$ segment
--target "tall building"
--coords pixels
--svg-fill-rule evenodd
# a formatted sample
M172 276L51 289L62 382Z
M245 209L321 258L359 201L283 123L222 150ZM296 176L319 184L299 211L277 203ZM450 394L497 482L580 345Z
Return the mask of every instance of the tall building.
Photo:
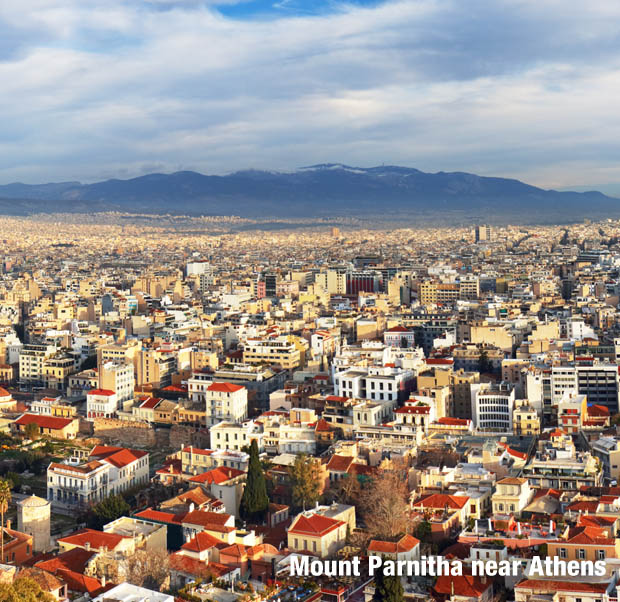
M222 421L229 422L241 422L247 418L247 389L242 386L229 383L215 382L208 385L204 391L204 395L206 407L206 418L207 426L210 427Z
M475 239L476 243L490 241L492 236L491 227L488 225L477 225L475 229Z
M513 427L513 413L515 402L515 390L513 385L508 383L491 384L486 383L471 384L472 398L472 418L476 429L489 432L511 432Z
M117 402L120 404L125 401L133 399L134 393L134 369L133 364L108 361L102 364L99 369L99 381L98 385L99 389L113 390L116 394Z

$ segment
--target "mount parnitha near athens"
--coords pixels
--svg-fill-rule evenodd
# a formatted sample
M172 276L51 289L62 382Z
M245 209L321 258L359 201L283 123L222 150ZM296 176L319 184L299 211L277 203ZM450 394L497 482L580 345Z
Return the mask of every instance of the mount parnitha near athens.
M249 217L301 218L352 215L362 216L407 214L421 219L441 216L446 221L474 218L491 213L495 222L510 221L526 223L546 222L550 219L572 221L595 216L620 217L620 200L595 191L581 192L546 190L513 179L486 177L460 172L426 173L413 168L394 166L361 168L335 164L320 164L289 172L246 170L224 175L204 175L190 170L167 174L156 173L125 180L115 179L89 184L70 182L30 185L17 183L0 186L0 214L15 215L58 212L113 211L184 215L243 215Z

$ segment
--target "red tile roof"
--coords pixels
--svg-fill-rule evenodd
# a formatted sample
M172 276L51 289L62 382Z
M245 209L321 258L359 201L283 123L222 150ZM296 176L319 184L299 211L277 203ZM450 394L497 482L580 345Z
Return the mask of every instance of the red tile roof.
M390 333L407 333L411 332L405 327L401 325L397 325L397 326L391 328L385 331L385 332Z
M585 592L603 594L607 591L608 583L584 583L572 581L546 580L534 580L526 579L515 585L515 589L529 589L540 593L545 592L554 593L558 591L567 592Z
M420 498L411 505L414 507L430 508L443 510L446 506L451 509L460 509L464 507L469 500L469 496L459 496L443 494L429 494L431 495L424 496Z
M83 573L86 566L90 560L97 553L78 547L76 547L53 558L36 563L37 567L47 571L53 573L61 569L79 573Z
M219 392L232 393L236 392L245 388L243 386L225 382L215 382L209 386L207 390L212 391Z
M91 549L98 550L104 548L110 550L114 550L122 540L131 539L126 536L89 529L85 529L57 540L59 542L77 546L85 548L89 543Z
M451 595L474 598L480 598L488 588L492 586L492 581L490 578L485 584L480 577L476 577L469 575L461 576L442 576L438 577L433 589L437 593L442 595L453 596Z
M606 532L603 528L595 526L580 526L569 528L565 541L572 544L589 545L611 546L615 545L615 539L608 537Z
M187 480L193 483L209 484L213 483L217 484L221 484L235 478L247 474L240 470L229 467L216 467L203 473L194 476Z
M471 420L467 419L456 418L450 417L440 417L436 422L443 425L454 426L468 426L471 422Z
M420 544L420 540L408 534L402 537L396 542L391 542L379 540L371 540L368 546L368 551L371 552L394 554L411 551L418 545Z
M109 396L115 395L115 391L107 389L94 389L89 391L88 391L87 395Z
M60 430L66 427L72 423L74 419L68 418L63 418L39 415L37 414L26 413L19 417L14 423L18 425L23 426L33 423L37 425L41 428L46 428L54 430Z
M90 456L106 462L118 468L124 467L148 455L147 451L105 446L96 446L91 452Z
M316 423L315 430L315 432L329 432L332 430L330 424L324 418L320 418Z
M347 524L342 521L327 517L318 514L314 514L308 517L301 513L294 521L289 529L289 533L309 535L319 537L327 534L341 526Z
M135 517L140 519L172 524L182 524L185 514L177 514L159 511L149 508L145 510L137 513L136 512Z
M430 414L430 410L431 410L430 406L414 406L408 405L396 409L394 412L396 414L406 414L423 415Z
M220 545L222 542L218 539L203 531L196 534L196 536L189 541L182 545L181 549L198 553Z
M350 456L333 455L330 459L326 467L328 471L339 472L348 472L349 469L354 462L354 458Z
M65 569L58 569L55 575L67 584L67 588L73 592L78 592L87 593L92 597L96 596L113 587L113 584L109 584L105 586L96 578L84 575L78 572Z

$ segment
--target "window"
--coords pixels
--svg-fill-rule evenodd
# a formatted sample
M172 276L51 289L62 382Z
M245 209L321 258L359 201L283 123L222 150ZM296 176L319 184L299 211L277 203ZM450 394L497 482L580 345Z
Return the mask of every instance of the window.
M578 551L577 558L581 560L585 559L586 557L586 553L585 549L579 549Z
M597 560L604 560L606 557L606 551L604 550L597 550L596 556L597 558Z
M563 559L567 558L567 550L564 548L559 548L558 553L559 551L559 556L562 560Z

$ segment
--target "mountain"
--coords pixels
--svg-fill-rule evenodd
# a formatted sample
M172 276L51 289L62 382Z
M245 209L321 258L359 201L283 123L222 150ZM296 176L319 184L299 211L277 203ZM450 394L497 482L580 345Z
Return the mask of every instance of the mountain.
M0 186L0 213L17 215L42 212L118 210L128 212L185 214L190 215L238 215L252 217L310 217L352 215L389 215L518 216L536 221L547 221L552 218L573 219L595 216L620 215L620 201L597 192L574 192L546 190L512 179L479 176L461 172L426 173L413 168L390 166L363 168L337 164L321 164L305 167L293 172L246 170L222 176L205 175L189 171L166 174L157 173L126 180L113 179L91 184L70 182L29 185L16 183Z

